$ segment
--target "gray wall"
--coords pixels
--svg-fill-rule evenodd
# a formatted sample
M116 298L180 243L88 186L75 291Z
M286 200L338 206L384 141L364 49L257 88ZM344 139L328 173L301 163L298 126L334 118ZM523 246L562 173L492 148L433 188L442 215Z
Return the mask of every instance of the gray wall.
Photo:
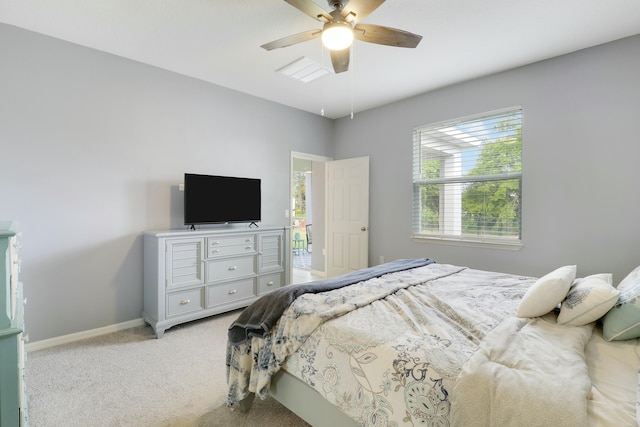
M336 120L335 159L370 155L370 262L375 265L382 254L386 260L427 255L441 262L478 268L539 276L561 265L577 263L579 275L612 271L616 283L640 263L640 191L640 137L640 35L630 38L439 90L356 115L354 121L347 118ZM415 242L411 239L412 127L517 105L523 106L523 207L522 230L524 247L518 251Z
M186 171L262 178L264 224L288 225L284 213L289 207L289 178L290 150L330 157L333 121L132 61L0 24L0 218L18 220L23 231L22 276L27 300L26 323L32 342L140 318L142 309L142 231L182 227L182 194L176 189Z
M23 227L22 276L28 301L26 319L32 342L140 318L142 307L142 230L180 227L182 199L177 187L185 171L262 177L264 223L285 225L284 211L288 208L290 150L337 158L370 156L370 262L428 255L442 262L492 270L541 275L561 264L576 263L580 273L613 272L617 281L639 263L640 227L637 220L640 146L637 129L640 116L640 36L436 91L348 118L332 121L152 67L0 24L0 219L17 219ZM523 249L515 251L420 243L411 240L411 134L414 126L520 104L524 108Z

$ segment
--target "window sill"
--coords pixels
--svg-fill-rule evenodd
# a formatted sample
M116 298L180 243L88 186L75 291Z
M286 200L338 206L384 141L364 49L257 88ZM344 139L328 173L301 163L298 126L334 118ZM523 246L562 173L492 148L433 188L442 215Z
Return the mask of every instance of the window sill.
M429 243L459 246L486 248L515 251L520 250L523 246L521 241L514 242L510 241L486 239L477 239L442 237L419 235L412 235L412 240L421 243Z

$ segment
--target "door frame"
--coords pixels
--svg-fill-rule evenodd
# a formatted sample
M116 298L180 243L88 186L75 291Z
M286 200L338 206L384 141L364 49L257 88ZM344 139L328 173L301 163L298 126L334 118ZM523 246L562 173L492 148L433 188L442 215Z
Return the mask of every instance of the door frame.
M290 153L289 195L289 202L291 196L293 193L293 182L294 158L305 160L309 160L317 162L325 163L335 160L331 157L300 152L292 151ZM325 248L321 248L323 256L323 269L321 272L312 270L312 274L326 277L327 266L325 252ZM293 247L288 255L289 257L290 277L293 277ZM294 216L291 207L290 203L288 207L289 215L289 225L293 231L293 224ZM313 182L313 186L317 190L319 185L323 187L327 184L324 179L319 182ZM312 201L316 196L315 195L324 193L324 191L312 191ZM322 223L318 228L322 230L326 230L326 224ZM324 199L321 203L312 203L312 205L320 206L324 206ZM326 242L326 236L322 239ZM317 221L315 218L313 222Z

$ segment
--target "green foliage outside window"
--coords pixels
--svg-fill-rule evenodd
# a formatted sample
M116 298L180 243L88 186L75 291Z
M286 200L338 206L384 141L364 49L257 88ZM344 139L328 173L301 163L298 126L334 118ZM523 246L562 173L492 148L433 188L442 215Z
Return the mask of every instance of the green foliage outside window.
M432 233L437 233L440 226L440 185L431 184L420 186L422 205L421 214L422 230ZM422 179L434 179L440 177L440 161L436 159L432 159L423 162L421 170Z
M509 237L519 237L520 231L521 203L521 179L504 179L481 182L474 182L468 185L463 192L462 199L463 212L462 216L463 224L463 234L470 235L485 235ZM500 122L497 126L501 132L514 131L510 137L500 138L483 146L475 168L470 171L466 176L488 175L488 172L498 175L502 174L521 173L521 128L519 123L515 126L510 122Z
M457 229L462 237L493 237L514 240L520 239L521 209L521 173L522 169L521 154L522 145L521 110L493 117L491 116L459 124L460 128L473 122L472 131L468 131L474 138L484 136L483 140L477 139L474 147L460 143L464 148L456 148L455 142L450 144L437 142L440 134L455 128L450 125L426 129L427 134L419 137L426 141L419 151L420 161L418 175L414 172L414 187L418 191L419 212L414 212L414 228L416 219L415 215L419 213L418 233L430 235L443 235L444 221L459 221L459 226L449 225L449 229ZM460 157L458 164L445 172L445 161L456 154ZM451 220L455 213L459 220ZM460 200L453 203L450 199Z

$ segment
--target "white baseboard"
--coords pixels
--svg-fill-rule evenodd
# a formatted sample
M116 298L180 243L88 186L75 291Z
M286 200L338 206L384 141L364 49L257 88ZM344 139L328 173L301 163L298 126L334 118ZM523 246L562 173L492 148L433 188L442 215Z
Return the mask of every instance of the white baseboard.
M25 344L25 350L29 352L46 349L60 345L111 333L120 331L143 325L145 324L144 320L140 318L129 321L103 327L52 338L33 342L29 342Z
M326 278L326 272L324 271L315 270L311 270L311 274L318 277L325 278Z

